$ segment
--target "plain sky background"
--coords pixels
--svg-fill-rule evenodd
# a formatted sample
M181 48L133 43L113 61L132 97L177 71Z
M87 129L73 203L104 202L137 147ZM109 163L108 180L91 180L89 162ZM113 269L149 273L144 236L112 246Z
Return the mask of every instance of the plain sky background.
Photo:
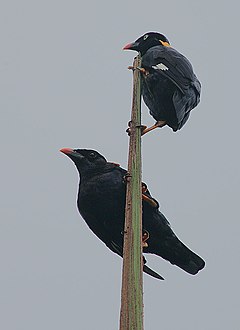
M79 215L76 206L76 196L78 188L78 174L72 162L57 150L63 147L95 148L110 161L116 161L126 168L128 149L128 137L125 131L130 116L132 85L132 74L127 69L136 53L122 51L123 46L149 31L157 31L165 34L173 46L189 58L202 84L201 104L192 112L189 120L182 130L176 133L166 127L146 135L143 140L143 178L153 195L161 203L161 209L182 241L206 260L206 268L194 277L158 257L147 256L148 264L167 279L162 283L144 274L145 329L214 330L239 329L239 280L240 274L239 247L239 119L239 4L235 1L117 1L63 1L3 0L0 5L0 43L1 173L0 264L0 328L4 330L92 330L96 329L109 330L118 329L119 318L122 260L112 253L93 235ZM143 105L142 112L142 123L152 124L154 120Z

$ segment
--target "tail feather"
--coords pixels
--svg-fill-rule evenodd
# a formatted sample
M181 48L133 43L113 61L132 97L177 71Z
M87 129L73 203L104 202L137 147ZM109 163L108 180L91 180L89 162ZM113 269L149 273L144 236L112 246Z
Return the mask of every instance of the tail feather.
M173 253L169 259L170 262L176 265L182 269L190 274L194 275L198 273L201 269L203 269L205 265L205 261L199 256L192 251L180 241L178 239L178 243L175 251L172 251Z
M158 245L158 250L150 251L148 252L153 253L154 253L169 261L171 263L179 267L190 274L194 275L198 273L201 269L203 269L205 265L205 261L199 256L192 251L186 246L175 236L174 238L173 236L170 240L163 242L166 243L162 245L159 247Z
M147 266L145 264L143 267L143 271L149 275L157 279L164 280L164 278L160 275Z
M204 268L205 264L205 261L200 257L193 252L188 249L189 251L189 258L187 263L176 263L176 265L177 265L184 270L189 273L193 275L197 274L200 270Z

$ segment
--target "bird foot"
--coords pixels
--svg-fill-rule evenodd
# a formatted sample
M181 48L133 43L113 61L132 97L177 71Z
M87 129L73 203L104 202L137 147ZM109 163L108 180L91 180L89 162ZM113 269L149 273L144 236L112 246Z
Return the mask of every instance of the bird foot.
M148 245L147 241L149 238L149 233L145 230L142 236L142 247L145 248L143 247L148 247Z
M142 132L145 131L146 128L147 130L147 126L143 125L136 125L136 128L140 128L141 130L141 135L143 135ZM131 134L131 120L128 124L129 127L126 129L126 131L129 137Z
M142 193L148 192L147 191L147 184L143 182L142 183Z
M133 176L129 173L126 173L123 177L123 182L125 183L129 182L129 179Z
M136 68L133 66L128 66L128 69L134 71L137 69L138 70L143 74L146 75L150 74L149 73L149 71L144 68L140 67L136 67Z
M142 200L144 201L154 208L158 208L159 206L159 205L153 198L146 196L148 195L142 194Z
M147 76L148 74L149 76L149 71L142 67L137 67L138 70L143 74Z
M128 128L126 130L127 135L128 134L129 137L131 133L131 129L132 121L129 121L128 124Z
M159 205L157 201L151 197L149 195L148 188L147 190L147 186L143 181L142 184L142 201L144 201L154 208L159 208Z

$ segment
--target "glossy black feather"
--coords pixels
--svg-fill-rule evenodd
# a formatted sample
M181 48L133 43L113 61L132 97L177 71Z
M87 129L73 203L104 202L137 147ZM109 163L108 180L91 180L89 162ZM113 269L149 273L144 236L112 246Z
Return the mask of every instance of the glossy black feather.
M131 44L127 49L131 49L139 51L142 56L142 67L146 70L147 74L142 74L142 93L144 101L156 121L166 121L167 125L171 127L175 131L181 129L189 117L191 110L196 107L200 100L201 85L193 71L192 65L186 57L170 46L166 37L157 33L147 33L132 44L134 48L131 48Z
M66 152L64 148L62 151L73 160L80 174L80 180L77 204L80 213L89 227L107 246L111 250L121 256L123 251L123 237L125 206L126 187L125 176L127 171L113 163L107 162L103 156L93 150L79 149ZM176 265L191 274L195 274L204 267L204 262L201 258L191 251L177 238L163 214L159 211L158 207L154 207L143 200L143 230L149 232L148 247L144 248L143 252L156 254ZM145 265L145 271L149 274L155 277L152 270ZM146 193L151 198L150 192L148 190Z
M144 101L150 110L150 113L156 121L162 120L166 120L168 125L175 131L180 129L184 125L188 118L191 110L196 107L200 100L200 95L201 85L193 71L191 64L185 57L174 49L170 47L160 45L150 48L142 58L142 66L148 70L149 74L141 76L143 85L142 89L142 93ZM158 68L158 66L165 68L165 70Z

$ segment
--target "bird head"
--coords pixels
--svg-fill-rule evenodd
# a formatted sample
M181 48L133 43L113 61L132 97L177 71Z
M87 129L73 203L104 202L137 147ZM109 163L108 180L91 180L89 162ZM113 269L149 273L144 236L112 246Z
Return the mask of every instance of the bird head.
M162 34L155 32L149 32L147 33L146 33L142 36L132 43L126 45L123 49L126 50L135 50L141 53L141 55L144 55L149 48L156 46L160 44L169 48L170 44L167 38Z
M82 177L83 176L92 175L99 172L106 166L107 162L105 158L95 150L83 149L76 149L64 148L60 150L60 151L68 156L75 164L78 170Z

